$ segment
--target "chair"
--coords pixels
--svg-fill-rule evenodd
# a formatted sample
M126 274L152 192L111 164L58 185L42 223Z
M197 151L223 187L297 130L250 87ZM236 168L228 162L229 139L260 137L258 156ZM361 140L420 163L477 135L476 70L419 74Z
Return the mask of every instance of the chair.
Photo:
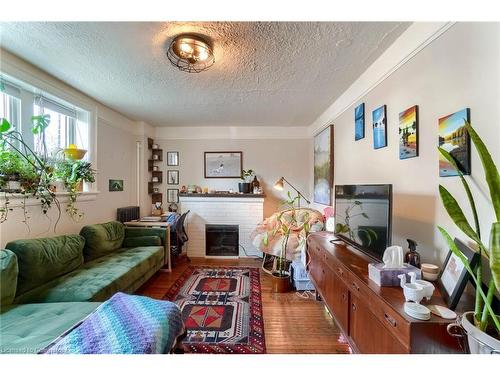
M171 255L173 260L173 264L175 267L175 260L182 254L182 250L183 246L189 239L184 227L184 223L187 216L190 211L188 211L182 214L177 220L172 229L170 243L171 241Z

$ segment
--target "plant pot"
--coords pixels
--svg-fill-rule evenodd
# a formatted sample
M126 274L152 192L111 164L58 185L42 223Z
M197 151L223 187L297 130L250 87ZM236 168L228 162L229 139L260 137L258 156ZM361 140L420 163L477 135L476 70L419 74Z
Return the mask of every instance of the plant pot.
M10 192L12 193L21 191L21 182L18 174L14 174L10 175L1 175L0 177L3 182L4 182L1 188L1 191Z
M251 183L245 182L241 182L243 183L238 183L239 191L240 193L249 194L251 191Z
M275 293L285 293L291 291L292 287L290 277L290 273L288 272L283 272L284 276L279 276L279 272L275 272L271 275L272 279L272 292Z
M462 334L466 336L468 347L470 354L500 354L500 341L487 333L482 331L474 325L474 311L463 313L463 315L459 322L448 325L448 332L453 336L458 337Z

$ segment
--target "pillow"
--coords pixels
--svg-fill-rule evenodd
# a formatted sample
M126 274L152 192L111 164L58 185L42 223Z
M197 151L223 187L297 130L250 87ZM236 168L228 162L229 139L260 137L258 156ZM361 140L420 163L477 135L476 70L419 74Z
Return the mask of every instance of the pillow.
M84 238L78 235L65 235L49 238L19 240L8 243L5 247L16 254L18 263L19 271L17 290L17 296L46 283L62 275L70 272L80 267L83 263L83 256Z
M18 264L16 255L12 251L5 249L0 249L0 307L11 305L15 297L16 293L18 273Z
M125 233L124 226L121 222L113 221L107 223L90 225L83 227L79 234L85 238L84 256L86 261L98 258L109 254L121 248L123 243Z
M161 246L161 241L160 237L156 236L138 236L136 237L126 237L124 240L122 247L126 248L130 248L146 246Z

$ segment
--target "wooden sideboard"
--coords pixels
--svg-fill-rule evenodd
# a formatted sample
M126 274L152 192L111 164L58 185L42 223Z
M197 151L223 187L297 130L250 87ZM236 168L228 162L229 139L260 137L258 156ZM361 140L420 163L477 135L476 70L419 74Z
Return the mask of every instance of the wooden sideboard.
M368 278L368 263L373 262L371 258L359 251L342 243L332 244L333 234L326 232L319 232L309 235L307 242L307 254L308 270L312 281L331 314L346 336L355 352L366 353L461 353L458 342L447 333L446 328L451 321L433 315L429 321L421 321L408 316L404 311L404 300L402 289L398 287L381 287ZM444 301L437 290L428 304L446 305Z

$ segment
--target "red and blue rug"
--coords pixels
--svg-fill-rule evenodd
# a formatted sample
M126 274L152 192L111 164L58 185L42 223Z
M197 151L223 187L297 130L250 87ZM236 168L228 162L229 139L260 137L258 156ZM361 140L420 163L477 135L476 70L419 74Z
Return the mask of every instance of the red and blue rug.
M181 309L184 323L187 330L187 337L182 341L188 353L252 354L264 354L265 350L264 324L263 320L259 269L251 267L189 267L173 285L163 299L175 302Z

